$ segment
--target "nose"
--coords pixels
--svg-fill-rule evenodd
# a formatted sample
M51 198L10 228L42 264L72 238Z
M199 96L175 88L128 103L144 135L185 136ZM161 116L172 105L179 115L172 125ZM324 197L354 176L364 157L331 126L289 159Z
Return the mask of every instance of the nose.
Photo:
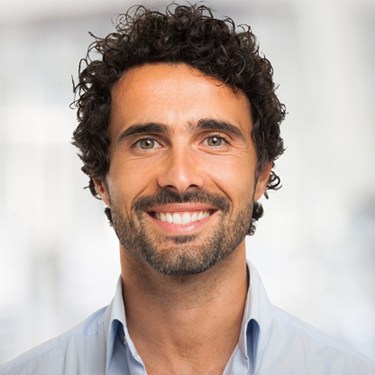
M165 157L162 162L163 164L161 171L158 175L158 185L163 188L169 188L181 193L194 189L198 189L203 187L204 179L202 171L202 167L198 161L194 156L194 151L186 147L173 147Z

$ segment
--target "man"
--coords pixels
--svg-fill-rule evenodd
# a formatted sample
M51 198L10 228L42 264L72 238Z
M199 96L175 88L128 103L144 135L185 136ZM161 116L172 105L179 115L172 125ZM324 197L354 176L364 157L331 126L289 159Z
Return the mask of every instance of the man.
M264 213L258 199L270 189L277 189L281 182L272 169L276 158L284 152L279 127L286 110L276 97L271 65L260 53L250 28L237 31L232 20L216 20L206 6L173 6L164 14L140 8L121 17L115 32L102 39L97 38L89 50L100 53L101 58L93 60L89 56L81 62L79 82L76 87L79 124L74 134L74 143L79 149L84 171L90 178L89 186L93 195L101 198L106 206L105 212L120 241L121 276L113 302L67 333L35 349L3 367L0 374L65 374L145 374L152 375L175 374L374 374L375 368L370 360L349 350L270 304L255 269L245 261L245 235L254 233L255 222Z

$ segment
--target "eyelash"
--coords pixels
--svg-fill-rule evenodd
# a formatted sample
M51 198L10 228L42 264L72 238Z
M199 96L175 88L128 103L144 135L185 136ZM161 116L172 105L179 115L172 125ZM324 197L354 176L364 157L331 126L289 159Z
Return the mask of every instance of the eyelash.
M138 148L144 150L148 150L148 148L144 148L140 147L141 142L149 141L153 142L153 147L149 148L150 149L154 149L156 144L160 146L160 142L158 142L155 138L151 137L146 137L138 139L134 144L133 142L132 148Z
M149 150L161 147L161 143L153 137L149 136L147 136L137 140L137 141L133 143L131 147L134 148L138 148L142 150ZM229 143L225 136L214 134L205 137L203 142L207 144L207 146L215 148L216 147L218 148ZM141 142L146 142L144 141L149 141L153 142L153 144L151 148L143 148L140 146ZM215 138L222 143L216 146L214 145L209 145L209 140L215 139ZM155 146L159 146L160 147L155 147Z
M223 144L228 144L228 140L224 137L220 135L214 134L215 135L211 135L205 138L205 142L206 140L207 144L210 139L211 139L211 140L216 138L216 140L220 140ZM219 147L223 145L221 144L218 146L211 146L214 147Z

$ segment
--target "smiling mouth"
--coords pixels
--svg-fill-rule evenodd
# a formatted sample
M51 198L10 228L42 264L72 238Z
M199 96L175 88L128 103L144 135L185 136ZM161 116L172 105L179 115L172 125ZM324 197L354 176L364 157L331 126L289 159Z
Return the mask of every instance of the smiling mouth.
M184 225L193 223L198 222L211 216L217 210L207 210L203 211L183 212L150 212L149 214L155 219L165 223L177 225Z

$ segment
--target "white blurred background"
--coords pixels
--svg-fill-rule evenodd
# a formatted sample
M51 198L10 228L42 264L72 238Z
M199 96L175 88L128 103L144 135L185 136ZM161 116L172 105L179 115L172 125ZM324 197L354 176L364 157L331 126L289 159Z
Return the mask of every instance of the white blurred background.
M260 220L255 237L248 239L248 255L260 272L272 300L275 304L370 356L375 357L374 253L375 249L375 105L374 101L375 3L371 0L262 0L240 1L210 0L218 16L229 15L238 22L250 24L260 41L261 49L273 64L280 98L287 106L289 114L282 127L287 150L276 166L284 186L265 202L265 217ZM42 0L15 0L1 3L0 22L0 353L0 363L68 329L111 300L119 273L117 242L103 214L102 202L93 199L88 190L82 190L88 180L80 171L80 163L70 142L76 123L74 111L68 108L73 99L71 77L77 78L77 66L91 40L88 30L102 37L114 29L111 20L136 2L120 0L71 0L62 2ZM161 7L166 1L143 1L144 4Z

